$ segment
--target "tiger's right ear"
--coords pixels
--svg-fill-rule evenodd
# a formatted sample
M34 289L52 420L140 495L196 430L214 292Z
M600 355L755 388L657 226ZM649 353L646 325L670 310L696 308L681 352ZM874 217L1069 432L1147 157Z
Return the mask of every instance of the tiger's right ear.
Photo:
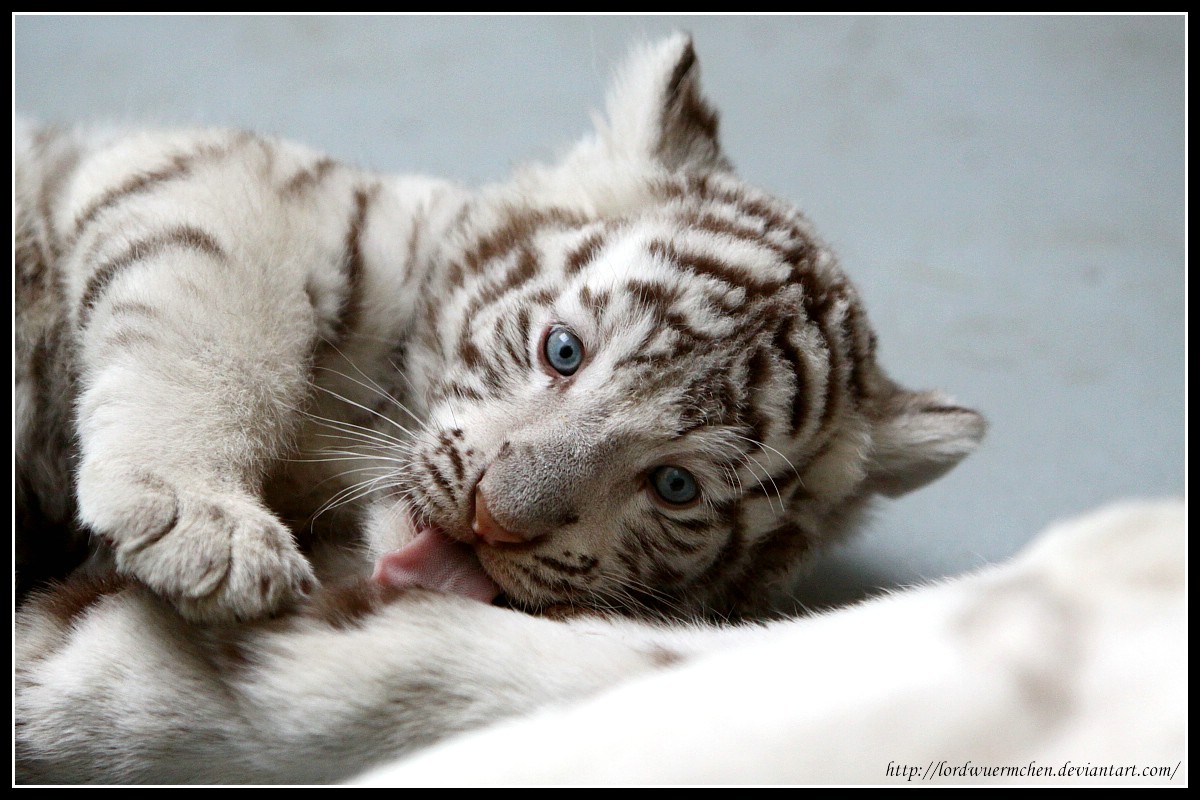
M722 154L718 137L719 115L700 92L699 65L690 35L678 33L665 40L637 48L622 64L610 86L606 99L607 121L597 121L598 132L610 155L653 160L674 171L730 169L731 165Z
M976 449L986 432L986 421L977 411L954 404L940 392L910 392L899 389L884 405L884 413L875 423L872 454L868 467L868 488L887 496L897 497L922 486L943 475Z

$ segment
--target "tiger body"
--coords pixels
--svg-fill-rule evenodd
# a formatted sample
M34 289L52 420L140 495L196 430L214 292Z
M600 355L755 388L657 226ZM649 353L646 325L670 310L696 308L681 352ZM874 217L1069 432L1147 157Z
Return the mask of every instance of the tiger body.
M717 116L701 95L691 42L679 36L635 54L608 96L608 121L554 165L527 167L506 183L475 191L427 178L379 176L286 142L228 130L138 133L16 130L17 408L18 509L30 528L73 528L90 533L122 574L136 577L194 621L254 618L276 612L340 570L361 573L427 531L471 549L489 579L516 605L536 609L558 604L691 614L752 614L768 606L812 549L851 531L872 496L905 492L942 474L975 447L983 432L982 418L937 393L902 390L875 362L875 340L854 287L798 210L738 180L717 141Z

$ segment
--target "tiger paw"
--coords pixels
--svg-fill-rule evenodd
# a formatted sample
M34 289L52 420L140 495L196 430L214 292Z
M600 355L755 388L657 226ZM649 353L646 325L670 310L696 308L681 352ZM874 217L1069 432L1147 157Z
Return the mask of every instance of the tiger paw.
M138 579L172 602L183 616L200 623L253 619L268 616L311 590L315 583L311 566L297 548L288 529L248 493L224 490L183 489L151 475L132 473L106 496L90 488L86 468L80 479L80 503L83 520L114 547L118 571Z

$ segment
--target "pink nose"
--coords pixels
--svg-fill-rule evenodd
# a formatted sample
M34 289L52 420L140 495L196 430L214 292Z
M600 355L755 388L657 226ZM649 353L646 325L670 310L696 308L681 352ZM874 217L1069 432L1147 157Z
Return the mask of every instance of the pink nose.
M475 494L475 513L472 528L476 535L489 544L504 543L524 543L527 538L506 528L494 519L489 509L484 495L481 489L477 487Z

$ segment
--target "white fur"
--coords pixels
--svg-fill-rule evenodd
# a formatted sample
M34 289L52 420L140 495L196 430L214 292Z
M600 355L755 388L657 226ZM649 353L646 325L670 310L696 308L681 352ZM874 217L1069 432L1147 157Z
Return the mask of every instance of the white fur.
M1185 510L1179 502L1115 506L1049 530L1012 563L939 585L893 594L823 616L774 626L752 644L727 650L624 685L575 707L545 712L448 742L408 761L374 771L357 782L366 785L626 784L664 783L870 783L1083 782L1186 785L1187 612L1184 591ZM953 772L955 766L1028 768L1029 764L1058 771L1064 767L1114 766L1167 767L1165 776L1068 774ZM887 772L899 764L916 768L916 778Z
M945 583L892 594L817 617L740 628L656 627L592 617L557 623L446 596L413 595L345 630L301 618L266 624L231 639L241 651L231 659L217 632L187 631L167 607L142 591L110 596L66 628L34 607L18 618L16 694L18 777L22 782L323 782L337 780L432 742L507 716L515 721L455 740L359 779L369 785L548 783L905 783L911 778L888 767L935 768L931 782L1029 781L1030 776L949 774L948 767L1128 765L1174 767L1185 755L1187 635L1183 580L1185 511L1176 503L1121 505L1051 529L1013 562ZM1186 762L1170 782L1186 784Z

